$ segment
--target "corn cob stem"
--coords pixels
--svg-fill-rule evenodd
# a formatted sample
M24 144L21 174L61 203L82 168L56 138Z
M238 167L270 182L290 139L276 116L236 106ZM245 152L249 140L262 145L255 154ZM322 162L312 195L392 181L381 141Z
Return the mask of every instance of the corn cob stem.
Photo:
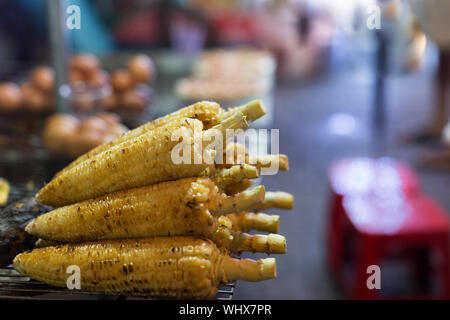
M242 181L238 181L232 182L225 186L224 192L228 195L233 195L237 193L242 192L249 188L253 183L253 181L249 179L243 179Z
M225 215L232 223L233 230L237 230L241 231L246 232L253 230L264 231L262 232L278 233L279 228L280 216L278 215L268 215L264 213L258 212L255 213L251 212L243 212L238 214L234 213Z
M259 205L258 208L262 210L270 208L291 209L292 209L294 200L294 198L292 194L285 192L278 191L276 192L271 192L269 191L265 193L265 198L263 204Z
M235 112L220 123L210 129L203 132L204 139L208 141L207 144L209 144L209 136L216 136L216 132L220 132L224 140L227 136L227 131L228 129L232 130L245 129L248 127L248 123L244 114L240 112Z
M245 179L254 179L258 177L259 173L256 167L245 164L243 165L236 165L229 168L224 168L216 171L210 176L216 183L221 189L225 189L228 185L239 182Z
M273 166L274 164L277 165L279 170L282 171L288 171L289 169L289 165L288 158L286 155L282 154L270 154L266 155L257 157L249 157L248 163L250 164L254 164L259 168L269 168Z
M257 261L250 259L236 259L231 257L224 260L224 268L227 280L234 280L241 279L245 281L249 281L253 282L276 278L276 262L274 258L270 258L260 259Z
M264 186L258 186L252 189L242 192L235 195L224 198L218 208L214 212L215 215L223 215L229 213L246 211L254 208L263 204L265 194L265 190Z
M245 233L237 232L233 232L233 240L229 247L232 252L248 251L253 252L264 252L270 254L282 254L286 253L286 242L285 237L277 234L261 235L253 235Z
M241 112L246 116L247 120L251 122L256 120L266 114L266 111L260 99L255 99L246 104L242 106L231 108L226 112L224 113L223 118L225 119L227 118L235 112Z
M248 151L244 144L237 143L231 142L233 143L228 143L223 153L222 164L220 165L227 167L234 164L240 164L244 163L257 166L258 169L263 168L269 168L273 166L278 166L280 171L289 171L289 164L288 157L283 154L269 154L261 156L250 156Z

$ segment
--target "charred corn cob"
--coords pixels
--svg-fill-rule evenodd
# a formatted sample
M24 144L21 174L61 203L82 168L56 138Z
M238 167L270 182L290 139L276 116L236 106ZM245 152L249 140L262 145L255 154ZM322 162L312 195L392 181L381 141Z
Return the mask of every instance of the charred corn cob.
M222 193L210 178L186 178L183 179L116 192L92 199L58 208L31 221L26 228L28 232L44 239L66 241L80 241L96 239L103 239L126 238L132 236L140 237L190 233L207 234L207 230L214 230L214 216L235 212L244 211L262 204L265 192L263 185L228 198Z
M259 205L258 208L262 210L270 208L288 209L292 209L294 201L294 198L292 194L285 192L278 191L276 192L271 192L269 191L265 193L265 198L263 204Z
M232 225L232 229L235 230L246 232L253 230L274 233L278 233L280 217L279 215L268 215L264 213L258 212L255 213L251 212L243 212L241 213L237 213L227 214L226 217L231 221Z
M248 281L259 281L276 277L276 270L275 259L271 258L256 261L248 259L239 260L231 257L220 250L211 241L192 237L162 237L146 239L114 240L76 244L72 244L36 249L31 252L19 254L14 260L14 266L17 271L39 281L55 286L65 287L69 275L65 272L70 265L77 265L80 269L82 290L130 295L177 299L199 299L212 298L216 293L220 283L235 279L240 279Z
M221 119L221 110L218 103L206 101L202 101L181 109L138 127L120 136L114 140L96 147L87 153L79 157L63 170L67 170L92 157L126 141L131 140L156 128L167 124L167 123L180 118L189 118L201 120L205 129L207 129L219 123Z
M223 121L225 119L230 117L239 112L246 116L247 121L253 121L265 114L265 112L260 100L254 100L247 104L225 112L220 108L219 103L207 101L202 101L180 109L172 113L148 123L126 133L112 141L101 145L93 149L87 153L79 157L61 172L57 173L57 175L61 174L64 171L76 166L80 163L93 157L98 154L107 150L128 140L131 140L141 135L151 131L158 127L165 125L174 120L185 118L198 119L203 123L204 129L209 129Z
M36 197L39 202L55 206L61 206L92 198L107 193L186 177L199 176L206 168L213 168L213 149L202 150L202 145L198 146L197 130L202 129L202 124L199 120L183 118L171 122L146 133L134 139L126 141L112 148L78 164L67 171L63 171L40 190ZM182 140L190 150L190 163L174 163L172 156L172 150L181 142L172 140L172 133L176 130L184 131ZM216 127L203 132L204 135L212 134L210 130L216 130L225 131L229 128L244 128L247 124L242 114L236 114L235 116L224 121ZM210 158L211 162L204 158Z
M262 252L270 254L282 254L286 253L286 240L283 236L276 234L263 235L257 234L256 235L244 233L239 230L233 230L232 223L227 217L223 216L216 218L207 213L202 216L193 218L196 219L195 227L190 229L185 227L181 227L168 229L156 219L153 223L161 227L152 228L155 232L147 232L146 238L161 234L171 236L202 236L215 242L217 246L228 250L231 252L240 252L244 251L255 252ZM35 247L43 247L61 245L70 242L78 242L71 240L68 241L39 239L35 242ZM179 220L193 226L193 219L186 216ZM143 236L139 234L128 234L127 238L142 238ZM114 236L109 235L102 239L117 240ZM115 234L115 230L111 229L111 234ZM90 241L100 239L82 239Z

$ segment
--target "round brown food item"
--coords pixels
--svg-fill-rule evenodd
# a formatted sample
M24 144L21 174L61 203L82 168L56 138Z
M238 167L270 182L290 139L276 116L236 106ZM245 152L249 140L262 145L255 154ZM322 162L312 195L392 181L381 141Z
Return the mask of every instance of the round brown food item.
M79 93L74 97L72 101L73 107L81 111L87 111L92 110L95 106L95 100L93 96L88 92L84 92L86 93Z
M122 124L120 123L115 123L115 124L110 126L107 131L106 134L107 135L113 135L116 137L117 137L127 132L128 132L128 128Z
M82 81L86 81L86 77L84 76L83 72L80 71L75 69L71 69L73 70L69 70L68 77L68 79L69 83L73 83Z
M108 133L104 135L103 138L104 142L102 143L107 143L112 141L116 139L118 136L114 134L110 134Z
M46 122L46 126L60 125L64 124L70 127L78 127L80 123L79 119L72 115L68 114L64 114L60 113L62 114L55 114L47 118Z
M104 133L108 130L109 126L109 124L103 119L99 117L94 116L94 117L87 118L86 120L82 121L79 127L79 132L88 131L96 131L100 133Z
M101 70L96 70L94 73L89 76L88 80L93 86L98 87L102 87L110 83L110 77L109 73L104 70L100 69Z
M91 75L97 71L99 69L100 65L99 59L94 55L92 54L88 54L84 53L86 54L79 54L72 57L69 64L70 68L74 70L77 70L83 73L87 76Z
M117 108L118 106L118 98L116 94L112 94L108 96L106 96L103 98L102 98L101 102L103 106L106 110L113 110Z
M103 119L104 121L108 123L108 125L113 126L117 124L120 124L121 119L120 116L114 113L108 112L102 112L104 113L100 113L95 116L96 117Z
M131 58L128 63L128 69L131 75L135 82L148 83L152 79L154 72L154 65L152 60L148 56L143 54L139 54Z
M136 111L141 111L145 108L146 104L146 100L134 90L128 90L121 95L120 100L120 106L124 108Z
M50 110L53 104L51 95L47 94L40 90L30 83L25 83L21 85L21 89L23 98L23 104L25 107L27 109L34 112L40 112Z
M52 68L46 66L42 66L34 69L31 74L31 81L34 86L40 90L45 91L43 92L49 93L51 92L54 86L54 72Z
M104 143L104 135L96 130L82 130L84 131L79 131L69 137L67 143L68 143L67 148L67 153L71 156L76 157L81 155L101 144Z
M133 85L133 80L129 71L125 69L120 69L115 71L114 71L111 76L111 84L114 90L120 92L130 89Z
M19 87L15 83L9 82L0 83L0 111L9 112L15 111L19 109L22 105L23 101L22 93Z
M65 153L68 143L69 137L70 137L76 134L79 124L79 120L71 115L65 114L57 114L48 118L45 125L42 137L44 145L50 150L57 153Z

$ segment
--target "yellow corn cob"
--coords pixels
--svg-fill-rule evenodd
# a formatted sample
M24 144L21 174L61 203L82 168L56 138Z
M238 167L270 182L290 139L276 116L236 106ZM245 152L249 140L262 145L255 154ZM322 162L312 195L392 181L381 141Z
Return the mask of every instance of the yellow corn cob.
M233 230L247 232L253 230L274 233L278 233L280 217L279 215L268 215L264 213L258 212L255 213L251 212L243 212L241 213L237 213L227 214L226 217L231 221Z
M6 179L0 178L0 206L5 205L7 202L9 195L10 190L10 186Z
M232 252L250 251L251 252L262 252L270 254L282 254L286 253L286 239L282 236L277 234L261 235L258 234L254 235L244 233L239 230L232 230L231 220L224 216L218 217L213 217L208 213L205 214L197 216L193 219L188 216L181 217L180 221L195 227L190 229L179 224L175 227L172 225L168 227L159 221L160 217L151 222L159 227L149 227L153 232L147 231L147 235L129 233L124 237L114 237L113 234L116 234L116 228L112 229L111 233L102 239L88 238L82 240L86 241L105 240L114 240L128 238L146 238L160 235L167 236L201 236L209 239L215 242L218 247L224 248ZM65 239L52 240L40 239L34 244L37 248L50 246L61 245L68 242L75 243L80 239L67 239L67 237L62 237ZM196 218L196 224L192 221Z
M285 192L278 191L276 192L266 192L265 194L265 198L263 204L259 205L258 206L257 208L262 210L270 208L291 209L292 209L294 201L294 198L292 194Z
M68 170L62 172L40 190L36 197L38 202L54 206L61 206L92 198L106 193L187 177L197 176L208 167L213 167L205 157L213 158L213 150L209 149L202 150L197 143L197 130L201 130L202 124L199 120L183 118L171 122L146 133L132 140L128 140L77 165ZM172 133L176 130L184 130L183 141L191 150L191 163L185 163L175 164L172 159L172 150L181 142L172 140ZM232 118L227 119L212 129L203 132L204 135L212 134L210 130L217 130L224 131L229 128L244 128L247 124L242 114L237 114ZM196 158L200 159L199 164L194 163Z
M107 143L98 146L85 154L80 156L70 164L63 170L67 170L92 157L112 147L122 143L128 140L131 140L156 128L167 124L167 123L180 118L189 118L201 120L205 129L207 129L219 123L223 112L218 103L206 101L202 101L180 109L163 117L157 119L140 126L130 131Z
M151 122L145 124L124 134L112 141L101 145L82 155L75 160L64 169L55 175L60 174L66 170L76 166L80 163L91 158L96 155L105 151L128 140L131 140L141 135L151 131L158 127L165 125L174 120L185 118L198 119L203 123L204 129L208 129L218 124L225 119L230 117L237 113L241 112L246 117L247 121L253 121L265 114L265 111L260 100L254 100L245 105L233 109L225 113L216 102L202 101L180 109L163 117L157 119Z
M184 179L115 192L96 198L58 208L34 219L27 225L26 230L37 237L49 240L66 241L79 241L99 239L115 239L119 238L157 236L175 234L187 234L191 232L206 235L212 234L216 228L213 216L223 215L227 213L244 211L263 203L264 195L264 187L260 186L228 198L222 193L210 178L186 178Z
M259 281L276 277L276 270L275 259L271 258L256 261L248 259L241 260L233 258L220 250L209 240L190 237L161 237L145 239L111 240L78 244L72 244L36 249L30 252L19 254L14 260L14 266L17 271L39 281L55 286L66 287L69 274L66 273L67 267L75 265L80 268L81 290L160 298L183 299L205 299L214 297L221 282L237 279L252 281Z

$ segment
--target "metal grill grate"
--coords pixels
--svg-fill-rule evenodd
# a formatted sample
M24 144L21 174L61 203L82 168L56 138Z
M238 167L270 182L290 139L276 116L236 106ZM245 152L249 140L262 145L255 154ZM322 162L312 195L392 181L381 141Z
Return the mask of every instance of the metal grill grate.
M70 290L62 288L53 287L20 274L10 266L5 268L0 268L0 299L7 300L119 300L134 299L133 297L111 294L107 294L77 290ZM235 281L222 285L219 289L215 299L222 300L231 300L233 296L235 288Z

